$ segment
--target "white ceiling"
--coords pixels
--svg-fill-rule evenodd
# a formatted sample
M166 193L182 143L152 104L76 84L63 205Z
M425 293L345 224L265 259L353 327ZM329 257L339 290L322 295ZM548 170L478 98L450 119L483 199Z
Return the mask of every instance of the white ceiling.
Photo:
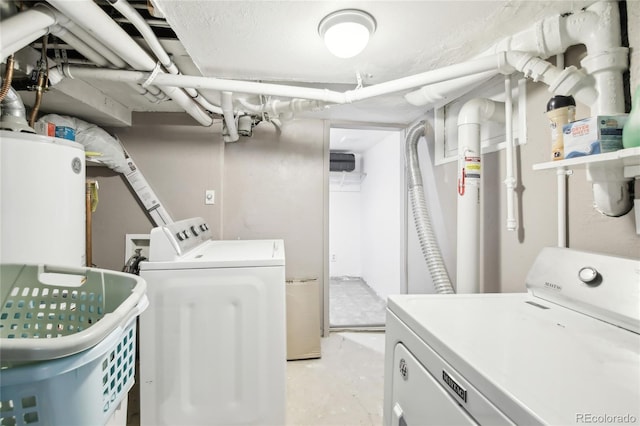
M541 18L560 13L577 11L594 1L581 0L563 1L559 0L435 1L268 1L151 0L165 17L181 42L166 40L165 45L185 74L258 81L266 81L343 90L356 88L358 72L364 85L380 83L460 62L480 54L498 40L528 27ZM325 48L317 32L319 21L330 12L346 8L364 9L377 20L377 29L365 51L352 59L340 59L332 56ZM382 125L407 124L424 114L423 109L409 105L400 93L349 105L333 106L324 111L304 114L340 122L360 122ZM136 111L179 111L173 103L152 104L125 89L106 84L90 83L125 108ZM72 101L56 102L54 89L44 97L43 111L82 115L90 113L87 106L74 107ZM219 93L204 90L205 95L213 102L219 101ZM30 97L26 94L25 103L29 104ZM113 125L108 116L104 122ZM100 118L93 118L100 125ZM55 104L56 111L50 111Z

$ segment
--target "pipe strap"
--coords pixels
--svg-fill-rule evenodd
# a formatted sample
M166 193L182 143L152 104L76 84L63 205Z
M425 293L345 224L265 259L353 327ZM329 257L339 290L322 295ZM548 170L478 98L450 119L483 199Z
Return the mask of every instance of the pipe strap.
M161 69L162 64L158 61L157 63L156 61L156 65L153 70L149 76L141 85L144 88L152 84Z

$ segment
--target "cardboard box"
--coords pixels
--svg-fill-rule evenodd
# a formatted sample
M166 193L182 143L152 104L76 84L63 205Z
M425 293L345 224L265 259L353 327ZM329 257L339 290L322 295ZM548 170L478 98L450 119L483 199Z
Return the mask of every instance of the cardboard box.
M563 126L564 154L565 159L608 152L616 151L623 148L622 143L622 129L628 118L628 114L622 114L618 115L609 115L595 116L572 122Z
M51 122L37 121L34 125L34 129L36 132L38 134L55 137L56 136L55 132L56 128L55 124Z
M287 352L287 360L295 360L321 357L320 296L318 282L314 279L286 281Z

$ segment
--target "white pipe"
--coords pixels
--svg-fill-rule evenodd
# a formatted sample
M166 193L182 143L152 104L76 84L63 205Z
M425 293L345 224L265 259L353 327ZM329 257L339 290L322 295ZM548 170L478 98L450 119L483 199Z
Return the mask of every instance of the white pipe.
M56 8L80 25L98 40L112 49L134 68L152 71L156 69L156 65L152 58L118 25L98 6L92 0L80 0L71 2L64 0L47 0ZM183 91L175 87L164 87L163 91L202 125L209 126L213 124L212 118ZM163 70L157 70L158 74L164 74Z
M51 27L52 33L56 29L53 27L59 27L67 30L109 62L113 66L117 68L126 68L127 64L117 55L111 50L66 16L49 6L43 4L39 4L33 7L39 7L44 11L48 11L55 19L58 24ZM130 87L151 102L155 103L164 100L169 98L155 86L150 86L144 88L137 84L129 83ZM96 64L101 64L98 60L90 55L90 53L76 49L82 54ZM75 46L65 39L70 45Z
M459 175L458 179L457 228L457 278L456 293L478 293L480 288L480 233L482 168L481 161L481 123L488 120L503 120L505 115L504 104L485 99L476 98L469 101L462 107L458 116L458 167Z
M502 53L493 56L449 66L412 76L375 85L360 89L338 92L330 90L245 81L231 80L197 76L162 74L153 75L139 71L92 69L80 67L65 67L65 75L72 78L91 79L101 79L113 81L122 81L154 84L160 86L172 86L187 87L263 95L268 95L315 100L331 103L342 104L349 103L416 87L495 69L502 63L503 67L506 55Z
M567 243L566 239L567 235L567 198L566 192L567 176L569 172L566 167L560 167L556 169L557 179L557 204L558 202L557 211L557 231L558 247L567 247Z
M66 43L73 48L90 61L100 66L107 66L111 64L107 59L68 30L58 24L55 24L49 27L49 31L54 35L61 39Z
M6 43L2 42L2 46L0 46L0 62L4 62L8 56L15 53L23 48L35 40L36 40L47 34L47 29L43 28L35 31L26 36L11 43Z
M55 19L49 14L44 12L39 8L35 7L10 17L2 21L0 27L0 39L3 45L9 46L24 40L43 29L55 24ZM36 39L32 39L25 44L29 43Z
M612 217L617 217L627 214L633 207L632 197L629 188L629 183L632 178L624 178L624 167L606 167L601 165L595 164L588 164L586 176L588 180L592 182L592 187L594 198L594 202L596 210L605 215Z
M165 69L172 74L180 74L179 70L165 50L149 25L141 15L125 0L109 0L112 6L126 18L129 22L135 26ZM184 90L199 104L209 111L219 114L223 113L222 109L218 106L211 103L199 93L195 89L187 88Z
M485 82L497 74L498 70L490 70L482 73L445 81L438 83L424 86L417 90L409 93L404 96L406 101L415 106L433 106L437 104L443 104L452 99L454 99L472 90Z
M557 246L562 248L567 247L567 196L566 192L567 178L569 172L566 167L561 167L556 169L557 179ZM556 55L556 66L560 69L564 69L565 65L565 61L564 54L560 53Z
M46 28L42 28L16 41L10 45L3 45L1 54L2 60L15 51L19 50L33 41L46 34L47 30L64 41L92 62L101 66L113 65L119 67L126 67L126 63L119 58L110 50L103 45L63 14L44 4L37 4L32 8L25 12L15 15L15 19L3 21L1 28L4 43L5 37L10 41L15 40L30 29L38 25L46 25ZM134 84L130 84L132 88L152 102L157 102L167 97L156 88L144 89ZM14 29L19 27L20 31Z
M245 99L239 97L238 101L248 112L256 114L268 113L274 116L279 116L282 114L286 114L289 116L283 118L292 118L295 113L311 110L318 110L323 108L327 105L317 100L293 99L289 101L272 100L260 105L256 105L251 103Z
M224 119L226 126L228 134L224 136L224 142L236 142L239 138L233 108L232 92L222 91L222 108Z
M506 176L504 183L506 187L507 221L507 230L512 231L516 230L517 224L515 217L514 199L515 191L514 193L516 180L514 174L513 130L512 121L513 121L511 76L507 75L504 80L505 86L505 131L506 135L505 138L506 150L505 154L506 158Z
M114 66L118 68L126 68L127 64L111 50L66 16L57 10L45 4L39 3L33 7L43 12L48 14L53 17L56 23L69 31L105 58Z
M606 49L618 40L619 47L620 28L615 16L619 16L617 1L600 1L581 11L567 15L557 15L544 18L523 31L504 38L485 51L480 55L488 55L496 52L513 50L528 52L536 56L545 58L565 52L568 47L584 43L588 51L601 51Z

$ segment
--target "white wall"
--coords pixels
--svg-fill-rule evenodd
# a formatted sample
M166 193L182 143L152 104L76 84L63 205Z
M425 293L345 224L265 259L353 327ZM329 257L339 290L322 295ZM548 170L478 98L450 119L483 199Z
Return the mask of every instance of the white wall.
M400 293L401 267L401 233L403 228L402 205L402 174L401 170L402 154L401 132L389 136L368 150L363 155L363 171L367 175L362 184L362 276L367 283L383 298L390 294Z
M330 220L329 245L330 277L349 276L362 277L362 272L361 207L361 199L360 186L350 185L342 188L338 185L333 185L330 190L329 212Z

